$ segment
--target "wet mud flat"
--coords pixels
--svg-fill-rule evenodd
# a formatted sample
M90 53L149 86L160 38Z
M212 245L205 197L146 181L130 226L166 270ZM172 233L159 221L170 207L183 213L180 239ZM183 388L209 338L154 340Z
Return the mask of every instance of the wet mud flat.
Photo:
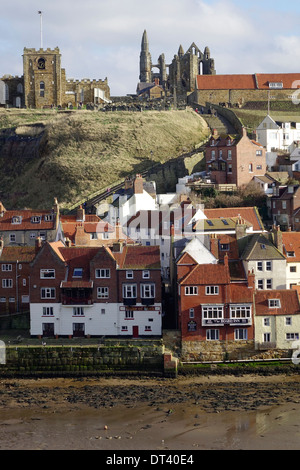
M268 448L294 449L299 447L300 439L300 376L279 376L266 377L254 376L232 377L201 377L170 379L135 378L129 379L108 378L52 379L4 379L0 381L0 449L76 449L115 450L146 449L190 449L194 450Z

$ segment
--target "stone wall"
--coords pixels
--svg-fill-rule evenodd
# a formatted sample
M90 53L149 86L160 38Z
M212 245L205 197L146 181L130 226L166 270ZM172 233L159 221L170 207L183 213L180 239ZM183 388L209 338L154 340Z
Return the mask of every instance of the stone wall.
M113 342L96 346L19 346L6 346L6 364L0 366L0 375L11 374L19 375L22 374L50 374L55 375L63 373L82 372L129 371L150 372L163 373L164 359L164 347L161 341L136 341L134 344Z
M184 362L198 362L213 361L236 360L248 359L257 354L253 341L209 341L211 342L203 341L183 341L182 344L181 355L180 360Z

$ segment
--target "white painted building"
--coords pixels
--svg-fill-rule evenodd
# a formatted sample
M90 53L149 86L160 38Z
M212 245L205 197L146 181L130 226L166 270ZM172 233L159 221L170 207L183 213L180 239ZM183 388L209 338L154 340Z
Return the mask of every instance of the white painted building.
M283 150L290 151L295 141L300 141L300 122L290 123L292 122L275 122L270 115L267 115L259 125L256 130L257 141L261 144L266 148L267 153L273 152L277 150Z

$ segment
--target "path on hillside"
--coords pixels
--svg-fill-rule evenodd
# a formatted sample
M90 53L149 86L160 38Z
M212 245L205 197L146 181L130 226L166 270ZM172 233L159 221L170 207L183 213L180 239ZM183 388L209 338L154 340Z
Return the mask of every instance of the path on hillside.
M220 115L205 114L200 116L204 117L203 118L207 123L211 130L212 132L215 128L221 136L222 133L223 134L236 134L236 131L232 125L227 119Z

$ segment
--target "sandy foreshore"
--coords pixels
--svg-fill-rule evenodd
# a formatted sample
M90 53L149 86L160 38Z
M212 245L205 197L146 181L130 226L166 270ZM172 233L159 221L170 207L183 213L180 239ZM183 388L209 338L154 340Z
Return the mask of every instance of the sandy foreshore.
M253 376L245 375L241 377L213 376L181 377L176 379L144 378L16 379L1 379L0 384L0 449L91 450L168 450L279 449L286 450L300 448L300 375Z

